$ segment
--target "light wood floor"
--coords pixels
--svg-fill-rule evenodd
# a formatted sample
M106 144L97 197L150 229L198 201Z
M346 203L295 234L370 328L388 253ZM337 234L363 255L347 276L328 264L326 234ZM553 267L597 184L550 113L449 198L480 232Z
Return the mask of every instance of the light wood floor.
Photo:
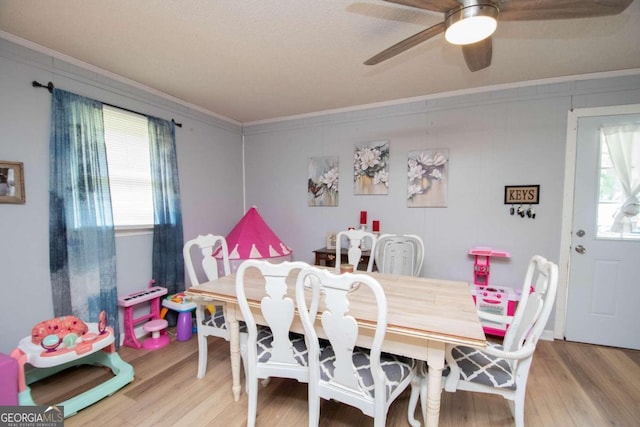
M231 381L228 342L210 337L208 370L204 379L197 380L197 341L195 335L189 342L176 342L174 336L170 345L157 351L136 350L123 346L119 352L122 358L134 366L135 380L116 393L66 419L65 427L93 425L115 427L138 426L217 426L230 427L246 425L246 396L243 392L239 402L234 402L231 393ZM640 352L574 343L540 341L535 354L527 388L525 423L528 427L640 426ZM476 426L499 427L514 425L506 401L500 397L466 392L448 393L443 391L440 419L440 427ZM266 387L261 386L258 396L257 426L307 426L307 386L292 380L273 379ZM32 385L32 396L38 404L54 404L98 383L106 374L103 368L82 367L71 369ZM373 424L371 419L355 409L341 403L322 401L320 426L368 426ZM387 426L408 426L406 415L409 390L390 407Z

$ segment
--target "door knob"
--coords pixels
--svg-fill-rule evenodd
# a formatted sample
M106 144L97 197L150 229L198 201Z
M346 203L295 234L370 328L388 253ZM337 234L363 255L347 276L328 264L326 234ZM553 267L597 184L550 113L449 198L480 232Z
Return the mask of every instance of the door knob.
M580 254L584 254L586 252L586 248L584 246L580 245L579 245L574 249Z

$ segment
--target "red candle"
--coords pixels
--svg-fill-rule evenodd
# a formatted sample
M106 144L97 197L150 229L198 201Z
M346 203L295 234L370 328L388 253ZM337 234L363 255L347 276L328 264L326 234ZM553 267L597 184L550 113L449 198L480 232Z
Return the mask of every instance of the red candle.
M360 225L367 224L367 211L361 211L360 214Z
M379 232L380 230L380 221L378 220L373 220L372 223L372 231L375 232Z

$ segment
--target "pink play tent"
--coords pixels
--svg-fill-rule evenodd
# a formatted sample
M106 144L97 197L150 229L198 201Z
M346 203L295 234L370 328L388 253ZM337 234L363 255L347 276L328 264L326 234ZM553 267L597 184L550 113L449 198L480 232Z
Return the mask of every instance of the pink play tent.
M265 222L254 206L250 208L242 218L226 237L229 253L231 272L235 272L241 263L247 259L267 259L273 262L291 261L292 250L281 241ZM213 255L217 258L219 271L222 271L222 257L218 252Z

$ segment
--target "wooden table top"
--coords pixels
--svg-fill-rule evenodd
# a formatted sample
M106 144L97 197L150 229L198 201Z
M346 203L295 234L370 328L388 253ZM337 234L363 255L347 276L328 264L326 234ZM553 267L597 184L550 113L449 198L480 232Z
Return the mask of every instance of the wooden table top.
M479 320L469 285L465 282L386 274L359 272L374 277L383 287L387 300L388 321L387 332L410 337L441 341L447 343L468 345L475 347L486 347L486 338ZM186 289L186 295L193 297L205 297L228 303L236 303L236 273ZM372 292L362 286L350 295L350 314L355 317L360 325L372 324L375 320L375 310L370 310L375 301ZM264 295L264 280L256 269L250 268L245 273L245 291L250 306L259 307L260 301ZM288 295L295 300L295 279L298 271L294 271L287 280L289 288Z

